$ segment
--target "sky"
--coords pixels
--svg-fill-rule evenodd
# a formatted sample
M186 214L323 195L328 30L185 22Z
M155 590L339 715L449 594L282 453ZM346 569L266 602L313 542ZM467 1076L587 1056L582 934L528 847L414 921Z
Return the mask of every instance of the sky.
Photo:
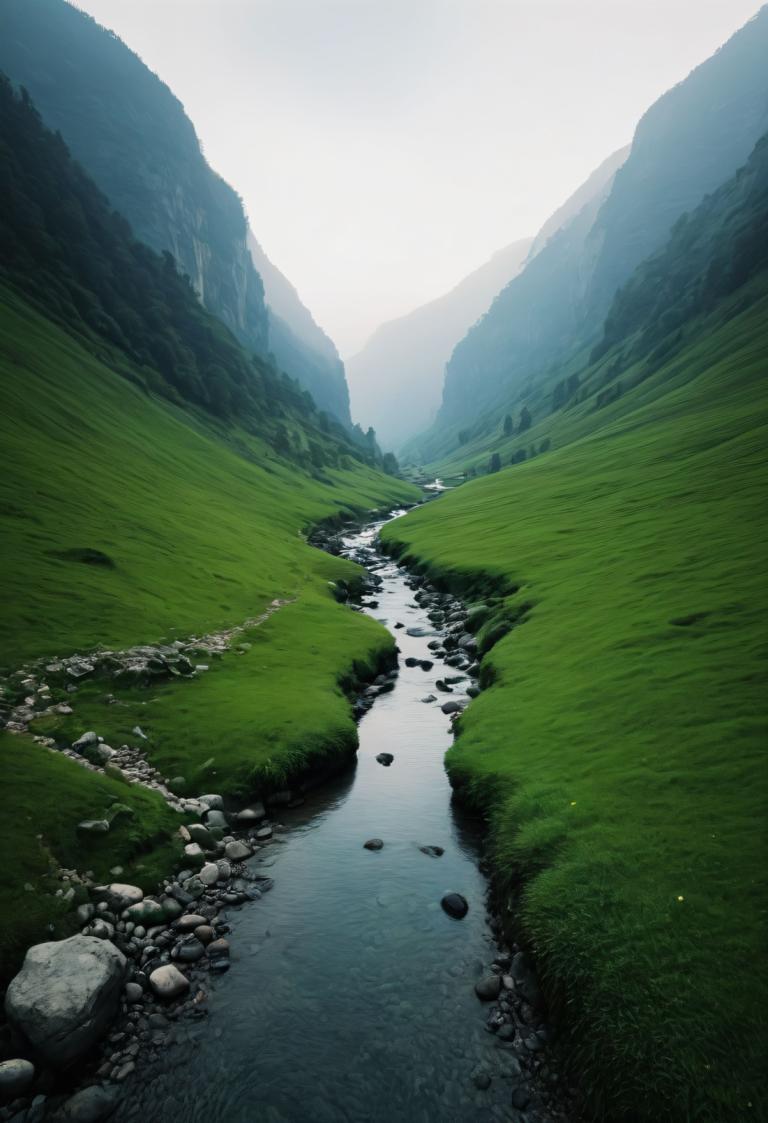
M422 0L78 0L76 4L119 35L175 91L195 125L209 163L242 195L255 236L347 358L357 351L376 327L443 293L508 243L534 233L548 216L608 154L630 141L637 120L654 100L709 55L760 8L755 0Z

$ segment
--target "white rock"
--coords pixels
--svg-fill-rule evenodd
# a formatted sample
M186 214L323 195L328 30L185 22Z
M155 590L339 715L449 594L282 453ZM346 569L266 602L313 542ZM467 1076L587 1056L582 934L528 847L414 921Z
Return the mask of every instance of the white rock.
M190 987L189 981L172 963L157 968L149 975L149 983L157 996L165 1000L171 1000L185 993Z
M212 886L219 880L219 870L218 865L211 863L206 863L199 872L198 876L205 886Z
M77 934L69 939L35 945L28 950L21 970L9 984L4 1007L9 1020L52 1067L65 1068L85 1055L107 1030L117 1010L126 963L124 955L109 941Z

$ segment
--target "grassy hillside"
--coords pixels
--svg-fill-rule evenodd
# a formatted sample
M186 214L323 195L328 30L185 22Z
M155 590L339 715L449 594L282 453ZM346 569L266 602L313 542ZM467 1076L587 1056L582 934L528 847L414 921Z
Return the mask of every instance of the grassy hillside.
M487 688L461 719L461 733L447 760L452 779L489 812L497 868L509 888L524 882L518 914L539 959L550 1001L565 1016L565 1046L591 1112L609 1119L718 1121L768 1118L762 1075L768 1042L764 1016L768 989L758 969L766 938L765 749L764 655L768 593L764 579L767 414L764 387L768 299L764 280L753 282L747 309L738 313L738 300L695 326L673 358L655 363L629 391L597 412L593 400L559 416L563 447L460 488L386 528L385 538L436 574L466 588L506 590L494 610L502 637L483 662ZM636 366L621 375L631 386Z
M141 390L5 289L0 302L0 423L3 453L0 493L2 615L0 619L0 667L6 674L33 658L184 637L256 618L275 597L292 601L242 639L252 645L245 655L228 654L199 679L131 693L128 707L106 707L101 699L112 685L103 681L68 697L75 709L67 728L37 728L69 740L90 727L121 744L139 719L151 736L148 753L161 767L210 789L245 792L280 781L328 753L354 747L356 733L340 684L357 666L371 668L392 642L383 628L334 601L330 585L357 574L357 567L307 546L300 530L325 517L418 497L417 490L355 462L349 471L326 468L315 479L289 464L258 438L212 424ZM49 852L61 861L105 869L119 861L129 880L143 876L136 866L141 848L161 848L148 867L154 874L164 862L174 821L160 800L117 784L121 797L138 800L136 828L111 839L103 858L75 853L75 824L103 804L106 781L16 736L0 740L1 785L6 796L3 839L30 857L7 871L1 911L13 919L0 936L1 972L27 939L40 938L61 910L50 896L39 897ZM31 793L38 792L37 815L28 815ZM88 551L99 551L103 564L87 563ZM117 713L132 716L127 728L116 722Z

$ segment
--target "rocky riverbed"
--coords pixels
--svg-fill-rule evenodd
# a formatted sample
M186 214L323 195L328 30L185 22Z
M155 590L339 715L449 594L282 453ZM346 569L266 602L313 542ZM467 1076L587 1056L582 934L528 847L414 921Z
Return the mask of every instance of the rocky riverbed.
M486 914L486 886L477 869L477 856L450 824L439 736L431 753L436 721L448 728L478 691L476 645L469 614L456 598L404 573L377 552L372 532L350 536L321 531L315 542L363 563L370 574L350 606L377 616L384 598L395 597L397 619L382 614L403 646L402 671L383 672L354 703L361 723L361 759L353 783L357 792L368 758L381 775L407 775L411 762L439 777L439 808L425 788L422 807L410 789L384 812L377 808L376 780L361 790L365 822L390 824L380 835L358 837L357 852L375 862L393 862L391 879L383 866L372 918L368 907L350 946L346 918L357 916L361 887L377 872L352 865L346 878L332 827L356 801L349 795L329 812L323 811L324 792L304 801L293 792L278 793L271 807L257 801L235 811L214 793L191 799L176 797L141 755L140 744L119 762L137 781L167 789L167 798L198 820L183 827L186 864L149 896L120 880L96 886L86 872L62 871L62 893L84 885L89 900L78 907L81 934L33 949L9 990L6 1006L18 1051L0 1066L0 1119L16 1121L156 1118L147 1105L169 1099L172 1086L179 1106L190 1119L251 1119L239 1101L210 1090L198 1073L238 1064L244 1034L256 1044L265 1033L279 1044L270 1070L290 1072L296 1045L284 1019L300 1027L302 1076L325 1098L303 1115L289 1087L272 1089L265 1119L393 1118L377 1101L387 1080L363 1058L358 1064L378 1091L338 1097L335 1115L320 1058L350 1075L344 1054L329 1056L325 1033L315 1041L314 1020L325 992L325 1032L368 1040L375 1016L385 1054L391 1050L390 1036L413 1023L417 1033L439 1032L429 1050L410 1049L418 1060L406 1099L400 1086L392 1093L396 1118L472 1120L478 1110L491 1119L531 1123L563 1119L564 1095L548 1057L549 1035L533 967L519 946L505 946L498 921ZM417 726L392 729L391 748L367 756L366 731L374 717L394 709L405 675ZM95 731L70 751L92 768L111 763ZM446 1006L454 987L462 987L456 1012L467 1024L440 1025L422 1009ZM397 945L401 990L380 974L389 952L381 934ZM402 835L417 827L412 810L420 807L424 829L441 827L408 851ZM360 1001L350 1009L330 977L346 970ZM234 1078L244 1094L259 1060L248 1049ZM320 869L306 843L316 829L330 848ZM416 868L425 893L402 880L415 852L427 866ZM338 909L334 948L325 920L329 894ZM283 893L268 895L275 866L287 869ZM305 930L314 947L303 945L299 965L293 959L296 929ZM284 952L271 936L273 925L283 929ZM231 940L238 983L230 988ZM366 964L367 984L356 982L361 961ZM437 943L431 955L423 943L428 931ZM190 1058L191 1041L201 1053L201 1067ZM438 870L446 870L442 891L436 891ZM393 892L409 896L405 913ZM421 966L414 978L405 956ZM187 1073L179 1094L177 1072ZM305 913L300 895L312 901Z

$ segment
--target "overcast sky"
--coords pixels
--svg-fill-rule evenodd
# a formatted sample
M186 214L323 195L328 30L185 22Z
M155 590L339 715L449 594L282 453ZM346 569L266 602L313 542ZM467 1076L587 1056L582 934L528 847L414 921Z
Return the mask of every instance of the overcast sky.
M443 0L78 0L78 5L121 36L177 94L194 123L210 164L242 194L254 233L346 357L355 352L376 326L447 290L499 248L534 231L605 156L630 140L636 120L652 101L704 59L760 8L757 0Z

